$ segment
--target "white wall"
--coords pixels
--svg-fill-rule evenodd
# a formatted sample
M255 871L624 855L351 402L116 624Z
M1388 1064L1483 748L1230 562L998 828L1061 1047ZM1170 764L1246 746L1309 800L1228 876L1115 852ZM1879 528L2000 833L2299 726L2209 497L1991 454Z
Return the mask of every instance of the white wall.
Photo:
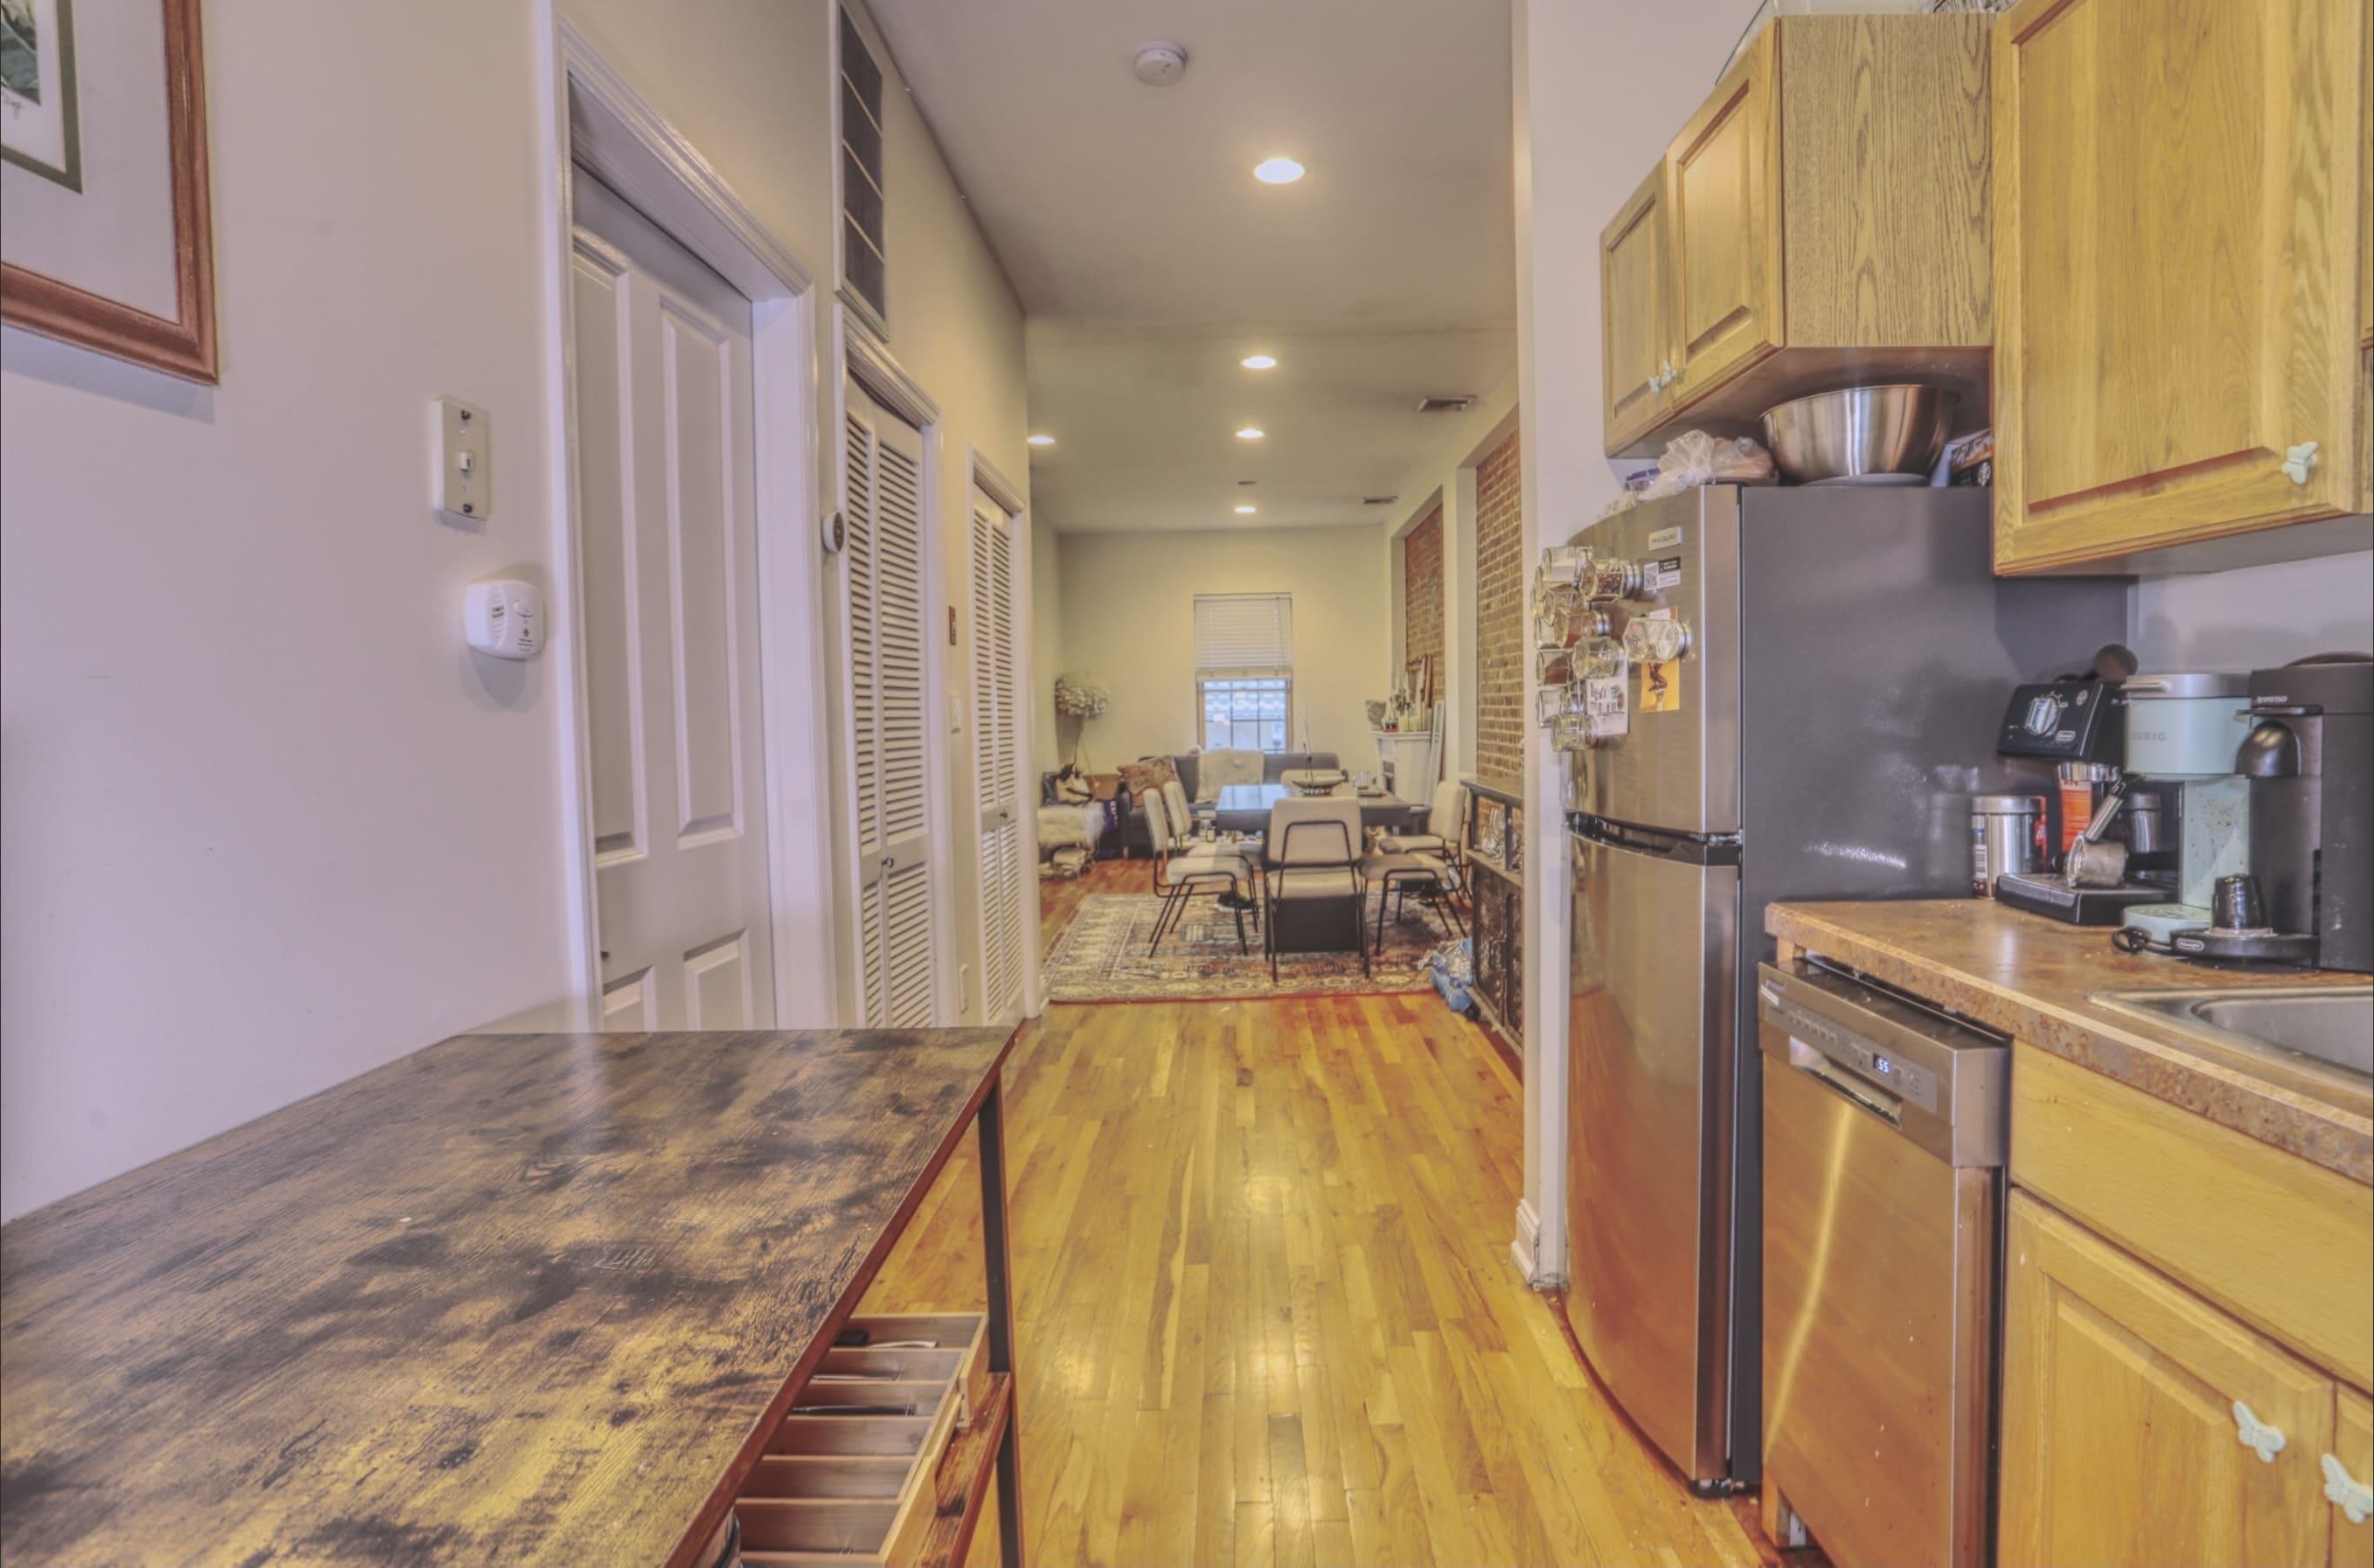
M204 391L12 331L0 347L0 1211L11 1216L471 1025L557 996L569 983L555 807L562 779L551 668L476 659L458 636L463 585L499 569L544 576L551 532L539 445L543 425L538 39L529 6L441 0L396 7L211 0L204 14L223 383ZM428 508L427 403L442 392L485 404L498 442L493 516L475 532L441 525Z
M464 1029L560 1000L573 985L559 802L567 778L550 664L480 661L462 649L456 623L464 584L498 571L545 579L559 538L544 479L545 284L551 241L539 216L549 160L548 8L537 0L421 0L404 7L213 0L204 10L223 383L201 390L12 331L0 336L0 1217L18 1213ZM829 0L565 0L568 12L820 279L834 277ZM892 84L887 134L895 350L946 411L944 597L967 603L962 522L970 446L1026 484L1019 310L904 93ZM475 532L441 525L427 506L427 402L443 392L485 404L497 439L495 514ZM969 836L959 833L956 886L970 892Z
M1052 527L1040 526L1033 531L1031 568L1034 597L1031 630L1034 672L1028 708L1033 725L1030 750L1034 773L1058 769L1067 758L1066 747L1053 706L1053 684L1056 676L1067 668L1063 660L1060 535Z
M1617 480L1604 454L1598 234L1712 87L1753 6L1737 0L1662 0L1656 5L1575 5L1572 0L1513 0L1520 378L1526 556L1569 535L1616 493ZM1528 879L1525 1201L1518 1217L1518 1254L1538 1280L1564 1276L1565 978L1567 965L1567 888L1562 876L1537 874ZM1565 864L1552 755L1534 731L1528 751L1528 865L1547 872ZM1524 711L1534 709L1530 671Z
M2374 652L2374 551L2205 574L2140 581L2132 591L2130 644L2146 670L2246 670L2273 666L2312 654L2334 651Z
M1099 771L1144 755L1181 752L1197 744L1192 601L1198 594L1288 592L1294 599L1295 675L1293 745L1335 752L1348 769L1377 766L1363 705L1390 690L1390 625L1382 614L1386 565L1374 527L1228 532L1065 533L1059 539L1064 668L1083 669L1109 685L1114 700L1106 715L1089 725L1087 741L1090 761Z

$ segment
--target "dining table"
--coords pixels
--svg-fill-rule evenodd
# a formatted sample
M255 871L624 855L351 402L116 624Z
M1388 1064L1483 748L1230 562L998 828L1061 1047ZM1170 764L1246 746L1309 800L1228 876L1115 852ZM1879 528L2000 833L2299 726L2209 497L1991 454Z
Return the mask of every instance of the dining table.
M1218 792L1215 813L1215 825L1221 832L1257 833L1266 830L1273 807L1282 800L1299 798L1294 789L1281 782L1223 786ZM1382 827L1392 830L1405 830L1425 814L1427 807L1407 802L1389 794L1359 797L1363 827ZM1348 796L1357 793L1354 786L1345 783L1334 793Z

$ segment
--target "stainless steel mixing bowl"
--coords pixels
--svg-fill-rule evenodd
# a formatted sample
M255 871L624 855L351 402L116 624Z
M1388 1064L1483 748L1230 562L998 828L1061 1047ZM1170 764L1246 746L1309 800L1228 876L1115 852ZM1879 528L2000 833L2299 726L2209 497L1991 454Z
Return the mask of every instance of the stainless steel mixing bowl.
M1884 482L1887 476L1926 476L1934 467L1947 437L1958 399L1953 392L1916 385L1880 385L1829 392L1797 399L1767 411L1762 417L1765 441L1783 476L1796 483L1851 481Z

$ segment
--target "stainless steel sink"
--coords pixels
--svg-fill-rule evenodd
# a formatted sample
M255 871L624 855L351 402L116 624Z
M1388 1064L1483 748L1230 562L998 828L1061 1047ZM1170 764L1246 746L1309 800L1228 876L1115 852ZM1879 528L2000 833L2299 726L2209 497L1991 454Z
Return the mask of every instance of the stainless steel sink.
M2306 986L2298 988L2101 993L2092 1000L2121 1010L2227 1042L2279 1048L2362 1076L2374 1077L2374 989L2356 986Z

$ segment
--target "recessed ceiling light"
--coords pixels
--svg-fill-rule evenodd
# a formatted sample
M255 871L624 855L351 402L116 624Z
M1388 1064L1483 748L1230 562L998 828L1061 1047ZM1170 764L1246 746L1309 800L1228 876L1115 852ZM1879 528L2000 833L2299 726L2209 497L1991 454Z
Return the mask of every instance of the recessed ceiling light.
M1243 368L1255 370L1264 370L1275 368L1278 363L1275 357L1265 354L1254 354L1240 361Z
M1027 438L1028 444L1036 447L1048 447L1055 444L1055 438L1046 434L1033 434Z
M1239 504L1233 509L1238 515L1252 515L1257 511L1257 508L1252 504Z
M1261 428L1250 426L1239 429L1236 433L1237 439L1243 440L1258 440L1264 438L1265 432Z
M1287 184L1300 180L1306 172L1304 166L1292 158L1280 156L1269 158L1255 166L1253 172L1256 178L1263 182L1273 184Z

